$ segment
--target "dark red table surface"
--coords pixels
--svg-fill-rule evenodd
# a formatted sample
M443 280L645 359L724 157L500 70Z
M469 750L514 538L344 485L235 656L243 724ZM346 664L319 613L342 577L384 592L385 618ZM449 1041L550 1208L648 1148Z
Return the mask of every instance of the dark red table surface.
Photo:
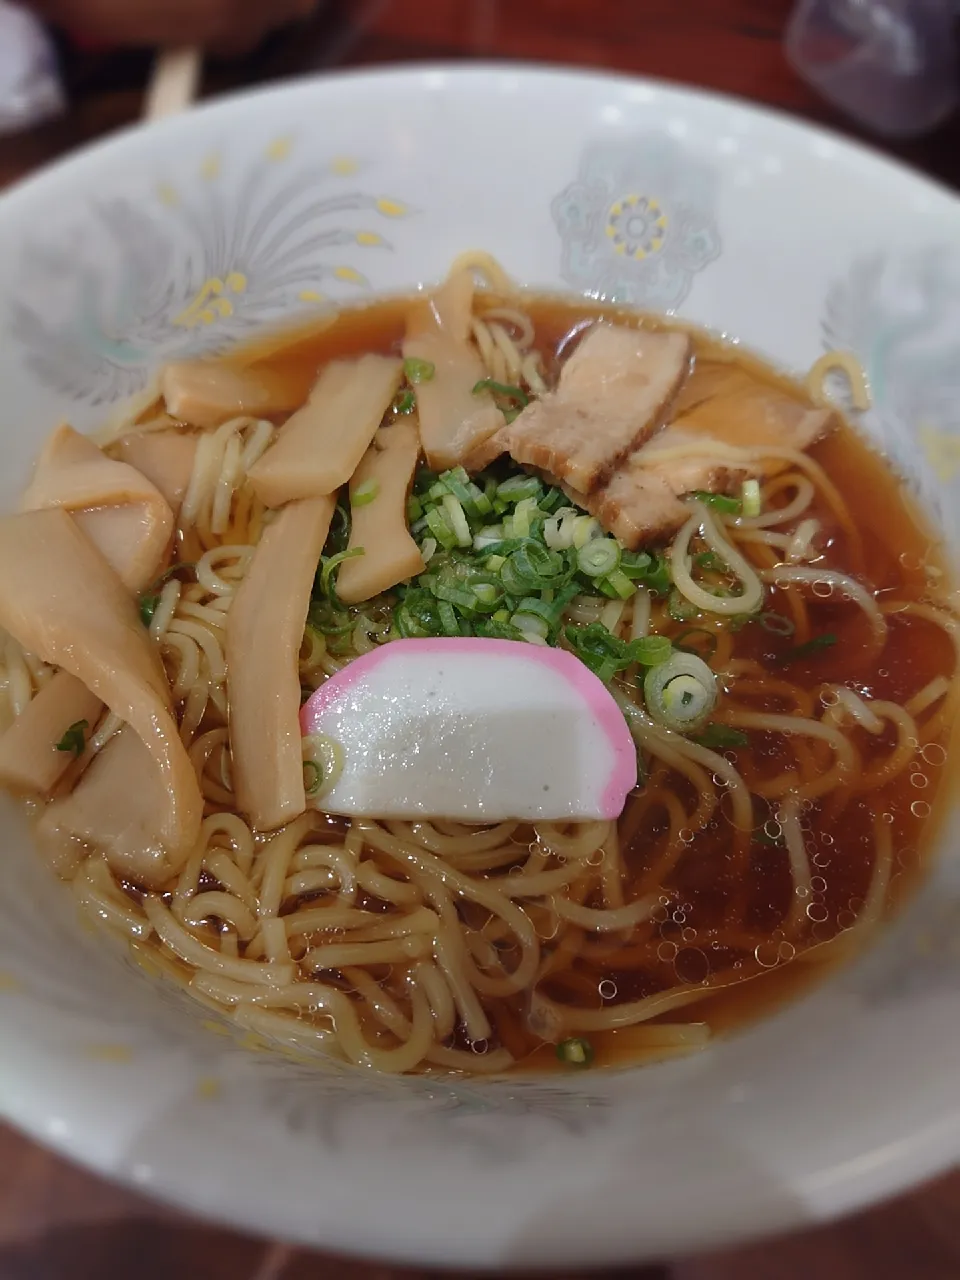
M795 76L782 55L781 38L792 0L329 0L315 19L292 37L280 37L243 62L208 66L203 87L207 95L307 71L418 60L500 59L538 61L655 76L740 95L857 134ZM314 1280L400 1280L420 1274L317 1255L209 1228L103 1183L7 1130L0 1129L0 1280ZM839 1225L702 1259L664 1261L662 1270L625 1272L627 1276L676 1280L960 1280L960 1177L959 1172ZM83 143L139 117L148 57L132 54L69 56L64 64L73 99L67 117L30 133L0 140L0 184L8 184ZM935 133L899 146L873 144L960 190L960 116Z

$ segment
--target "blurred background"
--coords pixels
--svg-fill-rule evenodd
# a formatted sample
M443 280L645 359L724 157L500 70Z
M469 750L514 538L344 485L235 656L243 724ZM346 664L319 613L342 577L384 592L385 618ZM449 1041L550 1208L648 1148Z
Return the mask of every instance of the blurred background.
M0 187L140 117L156 54L149 41L173 30L179 39L209 42L200 91L202 98L303 74L409 61L527 60L654 76L750 98L860 138L960 191L960 121L956 57L959 8L955 0L748 0L337 0L109 0L35 0L47 45L26 40L26 61L16 62L22 30L5 24L14 10L0 2ZM0 1127L0 1280L314 1280L399 1280L417 1274L316 1255L204 1227L101 1182ZM952 1280L960 1279L960 1173L832 1228L693 1261L665 1260L661 1268L621 1273L636 1280ZM896 47L910 65L891 68L882 46L869 45L875 16L901 22ZM23 79L32 48L35 59L29 76L49 76L49 93L32 96ZM263 13L292 15L294 21L262 36ZM34 109L46 119L31 125Z

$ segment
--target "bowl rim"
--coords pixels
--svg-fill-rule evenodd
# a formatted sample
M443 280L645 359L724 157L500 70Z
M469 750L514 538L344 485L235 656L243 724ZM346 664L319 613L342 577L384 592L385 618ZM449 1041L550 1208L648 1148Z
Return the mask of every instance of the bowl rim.
M200 116L228 115L236 106L255 100L288 96L332 86L370 81L414 81L426 75L440 75L465 82L492 76L518 76L525 79L607 83L616 86L645 87L671 97L693 99L740 112L784 129L798 137L816 138L847 153L851 159L866 160L895 177L926 187L930 194L943 197L960 211L960 192L901 158L888 156L879 142L850 137L839 128L803 117L784 108L737 95L664 78L560 63L482 59L460 63L441 59L420 59L402 63L308 72L281 80L234 90L215 97L201 99L182 112L154 120L137 119L99 138L92 139L0 189L0 202L5 204L35 190L140 136L178 131L185 122Z

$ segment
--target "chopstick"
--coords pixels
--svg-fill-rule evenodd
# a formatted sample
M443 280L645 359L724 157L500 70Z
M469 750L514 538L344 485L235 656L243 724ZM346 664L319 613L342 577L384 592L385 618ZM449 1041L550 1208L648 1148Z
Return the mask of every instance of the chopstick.
M193 101L199 88L202 66L202 53L196 46L161 51L157 56L146 93L143 114L145 120L156 120L182 111Z

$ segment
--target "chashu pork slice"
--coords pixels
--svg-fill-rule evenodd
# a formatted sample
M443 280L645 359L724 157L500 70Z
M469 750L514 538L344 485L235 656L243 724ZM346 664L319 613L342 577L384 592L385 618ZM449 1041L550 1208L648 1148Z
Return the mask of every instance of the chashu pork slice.
M592 327L563 368L556 390L529 404L506 431L503 441L515 462L547 471L579 493L590 494L597 490L623 458L648 440L660 423L690 367L691 340L681 332L661 332L600 323Z
M644 446L632 452L595 494L571 493L572 499L597 517L605 529L631 549L671 536L690 514L681 499L694 491L729 492L749 477L770 478L790 464L781 454L784 450L806 450L831 429L836 420L830 411L814 409L797 396L726 363L706 361L699 365L678 399L676 419Z

